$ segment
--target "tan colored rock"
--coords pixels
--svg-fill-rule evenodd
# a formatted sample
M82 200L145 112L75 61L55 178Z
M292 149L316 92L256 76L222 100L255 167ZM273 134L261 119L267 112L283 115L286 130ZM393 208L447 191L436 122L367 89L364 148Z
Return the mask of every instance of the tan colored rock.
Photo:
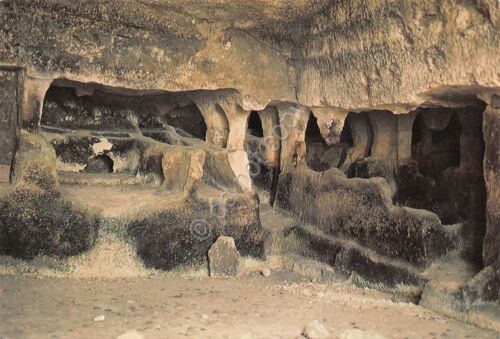
M277 106L281 128L281 139L282 147L280 164L282 169L290 163L304 162L306 153L305 134L310 113L308 108L298 105L293 105L283 104Z
M235 178L236 182L241 188L244 192L252 192L252 182L250 177L249 168L249 163L247 155L245 151L241 150L235 150L237 151L228 152L227 157Z
M194 99L197 104L197 106L202 113L204 117L205 121L207 125L207 134L206 138L207 142L220 147L226 147L229 131L229 124L226 116L224 111L219 107L215 101L209 100L205 97L199 96Z
M448 1L438 2L420 0L400 3L396 6L384 1L372 1L368 3L336 2L311 19L308 28L289 27L294 34L295 58L303 62L298 67L298 101L309 106L330 106L351 109L365 108L395 103L421 104L428 99L416 96L431 89L449 85L494 87L499 85L498 68L500 61L499 44L490 36L497 36L499 24L499 11L497 2L486 0L468 6ZM363 18L369 25L353 25L352 18Z
M145 336L136 330L130 330L116 337L116 339L143 339L144 337Z
M40 129L40 122L42 114L43 104L45 95L52 82L52 79L48 79L25 77L24 82L22 104L22 110L21 115L23 128L33 131Z
M345 121L347 117L349 112L346 110L337 109L329 107L310 107L311 110L317 119L320 130L323 137L328 145L332 145L336 143L340 142L340 137L342 133L344 127Z
M305 329L303 334L306 338L311 339L321 339L330 338L330 334L329 332L322 323L318 320L315 320L310 323L309 323Z
M351 128L353 140L353 146L347 152L344 162L341 167L342 170L345 171L355 162L365 157L370 153L373 137L373 133L366 113L353 113L349 115L348 122Z
M205 152L201 149L193 149L184 147L170 146L165 146L163 150L162 163L163 178L164 176L163 186L166 190L172 193L189 192L200 183L203 176L203 167L205 159Z
M263 131L263 143L265 146L265 151L263 157L267 164L271 167L279 167L280 160L281 144L281 129L278 112L276 108L272 106L270 106L265 109L258 112L260 118L262 123Z

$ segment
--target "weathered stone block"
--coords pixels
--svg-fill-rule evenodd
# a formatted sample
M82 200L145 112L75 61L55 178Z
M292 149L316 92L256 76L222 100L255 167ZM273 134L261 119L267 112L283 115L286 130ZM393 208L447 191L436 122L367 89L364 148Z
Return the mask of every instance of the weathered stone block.
M487 217L486 235L484 239L483 256L485 265L489 265L499 258L500 254L500 155L499 157L500 149L499 143L500 137L500 109L496 109L490 106L488 106L484 114L483 127L483 131L486 147L484 165L484 175L486 184L487 196L486 219Z
M240 255L237 249L233 238L221 235L211 247L208 253L210 276L215 277L236 276L238 272L239 259Z

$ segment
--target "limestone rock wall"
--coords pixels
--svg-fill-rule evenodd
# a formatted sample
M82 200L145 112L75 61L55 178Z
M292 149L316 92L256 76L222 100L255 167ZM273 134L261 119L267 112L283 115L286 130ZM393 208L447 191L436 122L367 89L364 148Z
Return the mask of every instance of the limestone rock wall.
M417 103L426 100L416 95L441 86L499 87L498 65L500 61L500 11L498 2L491 0L469 1L393 1L389 0L355 1L331 1L328 8L301 29L302 34L295 34L294 58L297 62L297 86L298 100L305 105L314 106L324 105L347 108L371 107L390 104Z
M259 220L256 187L268 189L271 203L277 191L277 206L292 212L303 223L311 222L325 238L344 237L363 249L354 251L343 247L338 264L346 273L375 252L421 269L456 245L457 229L473 232L473 252L480 252L485 230L483 257L487 272L482 275L487 288L498 281L498 129L498 99L484 100L484 95L500 92L500 6L496 0L393 1L305 0L242 1L238 0L122 0L83 1L61 0L2 0L0 10L0 118L7 123L0 126L0 165L8 165L18 141L19 127L49 139L56 154L50 153L51 198L65 207L57 192L58 170L94 168L132 176L132 183L152 186L167 194L181 195L181 207L164 209L137 219L128 231L138 244L138 253L150 266L169 269L202 257L215 237L228 232L245 255L263 256L265 234ZM445 217L429 206L437 214L396 206L401 165L409 166L405 182L435 195L456 215L472 207L472 226L441 225ZM215 226L207 239L190 238L190 221L200 215ZM452 123L454 152L439 153L439 145L432 145ZM263 126L262 138L247 139L249 116L256 110ZM435 178L424 178L425 166L418 168L419 162L442 162L451 156L453 161L444 164ZM235 220L220 221L210 203L222 204ZM481 121L484 106L478 105L478 96L488 103L483 122L485 154L483 183ZM314 148L325 159L320 166L307 168ZM49 242L51 253L72 254L84 250L53 247ZM35 195L40 193L37 176L25 180ZM471 186L479 187L476 194L457 178L472 174ZM414 142L415 122L424 126L422 140ZM251 163L261 157L259 178L253 177ZM13 177L25 176L22 153ZM449 113L437 114L438 106L460 110L454 118ZM2 202L3 209L22 216L22 209ZM384 273L388 277L406 269L397 265ZM310 120L318 124L313 139L308 133ZM486 224L484 229L484 183L487 191ZM92 221L88 229L92 245L96 225ZM12 68L24 70L22 83ZM413 155L420 146L424 151L421 159ZM462 218L446 220L452 223L469 221ZM165 231L164 219L175 226ZM58 217L48 213L46 224ZM31 201L30 209L36 209L38 201ZM29 257L41 252L37 250L22 256ZM107 162L114 162L115 168L106 168Z
M128 0L119 4L109 0L96 3L55 0L47 1L7 0L0 6L0 64L26 67L29 76L44 78L64 78L130 88L178 90L233 88L242 93L247 105L262 109L267 102L274 100L297 101L308 106L328 106L357 109L395 104L404 112L404 105L421 103L428 98L416 96L432 89L454 86L471 86L478 90L500 86L497 69L500 60L499 13L498 3L494 0L428 1L403 1L375 0L367 2L302 0L298 2L272 1L259 6L259 2L245 3L227 0L221 6L214 2L137 1Z
M273 99L294 100L294 69L290 68L286 59L275 49L223 24L206 22L173 10L161 11L150 5L131 0L123 2L106 1L98 3L91 2L11 0L2 2L0 9L0 65L15 65L26 67L29 75L42 78L65 78L131 88L173 90L235 88L245 95L265 102Z
M484 164L484 168L487 192L487 228L484 243L483 253L485 265L490 265L496 261L500 261L500 153L498 141L500 140L500 109L488 106L485 112L485 116L483 126L484 134L486 145L486 150Z

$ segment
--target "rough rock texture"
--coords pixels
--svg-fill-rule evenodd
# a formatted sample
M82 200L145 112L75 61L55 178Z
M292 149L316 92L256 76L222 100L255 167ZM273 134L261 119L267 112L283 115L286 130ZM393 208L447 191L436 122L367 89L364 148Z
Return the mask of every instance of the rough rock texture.
M500 243L500 154L498 141L500 138L500 112L499 108L488 107L485 112L483 126L486 148L484 166L486 188L488 193L487 198L487 228L483 251L485 265L492 264L495 260L498 261L500 253L499 247Z
M11 166L17 146L17 141L19 134L19 130L20 96L19 92L22 85L20 72L16 70L4 70L0 69L0 166Z
M29 75L38 76L49 73L54 76L131 88L175 90L230 88L240 89L245 94L262 100L279 99L294 99L293 85L294 71L289 67L286 59L267 44L261 43L227 23L194 18L176 5L137 2L133 0L118 4L112 1L97 3L76 3L69 1L32 1L16 0L2 3L0 15L2 30L0 63L27 66ZM248 70L253 70L253 74L248 77ZM48 37L55 37L54 41L47 40Z
M302 166L295 169L287 169L281 174L278 186L277 203L279 207L290 211L298 218L304 222L317 225L326 233L343 237L354 238L362 244L390 257L399 258L417 265L425 265L451 248L451 243L437 216L432 213L421 210L415 210L393 206L390 197L390 190L386 183L378 178L368 179L349 179L333 170L320 174Z
M15 184L7 195L2 196L0 200L0 248L2 253L17 257L31 259L40 254L62 256L75 255L90 248L93 244L96 238L99 225L99 219L87 210L78 207L66 201L57 189L57 177L55 169L55 153L43 139L38 136L22 132L19 150L16 156Z
M320 321L316 320L314 320L306 326L306 327L303 334L306 338L313 339L320 339L327 338L331 337L329 332Z
M221 234L234 238L237 247L242 255L249 255L262 258L264 254L264 246L265 234L260 224L256 201L240 194L235 196L229 195L228 205L222 207L222 211L218 210L224 202L221 200L213 206L206 197L194 196L188 200L180 203L175 207L156 212L129 224L129 234L137 241L138 254L144 261L147 266L167 270L183 265L198 263L206 258L206 254L214 242ZM216 195L212 198L220 199L217 195L222 195L223 191L216 191L211 193Z
M498 30L499 20L497 3L490 0L434 3L423 0L396 4L383 0L354 4L348 1L282 1L246 3L240 1L208 2L201 4L197 2L154 1L140 2L129 0L118 5L111 1L92 3L77 3L61 0L48 2L20 0L9 0L3 4L1 11L3 33L0 63L26 66L30 75L39 76L49 73L55 78L62 76L72 79L89 80L120 87L175 90L233 88L260 101L297 99L305 105L351 108L373 107L377 105L419 103L425 100L414 97L430 88L449 84L493 87L500 84L495 70L499 56Z
M238 268L240 255L237 249L233 238L224 236L220 236L210 248L208 252L209 268L210 276L215 277L225 277L236 276L238 273Z
M420 102L415 96L433 87L450 84L492 87L498 85L497 66L500 60L498 28L500 24L498 4L494 1L445 1L441 2L427 1L395 2L385 0L353 3L347 0L330 2L327 8L303 26L290 26L295 46L295 58L298 62L298 97L301 102L310 106L326 105L335 107L352 108L371 107L379 105Z
M243 255L263 256L265 234L259 220L259 202L267 201L289 212L301 223L294 231L316 255L347 277L356 273L364 280L393 287L399 284L423 285L420 270L431 266L450 250L481 273L460 284L460 303L476 303L498 301L498 195L498 111L500 48L500 17L497 0L418 1L238 0L179 1L171 0L78 1L62 0L5 0L0 3L0 172L17 178L9 199L2 200L3 208L12 211L0 232L16 255L28 257L45 252L61 255L79 252L91 246L95 223L66 203L58 190L58 180L68 185L96 183L145 189L161 203L143 214L127 219L128 235L134 239L139 255L148 266L167 269L202 260L218 235L230 235ZM39 239L23 232L44 230L43 241L26 245L25 239ZM11 161L19 143L19 128L25 135L12 170ZM39 152L22 150L25 140L32 140ZM39 137L25 132L40 133L56 151L50 151ZM43 213L43 223L34 224L29 217ZM53 201L54 208L46 213L41 201ZM8 233L15 225L31 225L17 233ZM66 218L78 219L78 228ZM21 198L28 202L24 205L15 202ZM68 215L57 214L65 207Z

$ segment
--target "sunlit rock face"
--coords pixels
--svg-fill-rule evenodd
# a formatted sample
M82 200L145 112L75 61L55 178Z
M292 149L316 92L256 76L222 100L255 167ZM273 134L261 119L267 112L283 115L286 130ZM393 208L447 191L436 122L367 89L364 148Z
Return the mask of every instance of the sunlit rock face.
M412 289L411 300L438 311L490 328L498 329L500 244L499 195L500 21L498 1L351 1L127 0L123 1L3 0L0 5L0 253L28 260L43 255L65 258L90 251L101 238L111 236L127 243L143 265L163 271L205 263L208 251L219 236L232 237L240 255L264 259L277 239L295 239L300 244L289 250L330 264L339 278L400 293ZM262 211L269 209L294 221L284 229L274 230Z

